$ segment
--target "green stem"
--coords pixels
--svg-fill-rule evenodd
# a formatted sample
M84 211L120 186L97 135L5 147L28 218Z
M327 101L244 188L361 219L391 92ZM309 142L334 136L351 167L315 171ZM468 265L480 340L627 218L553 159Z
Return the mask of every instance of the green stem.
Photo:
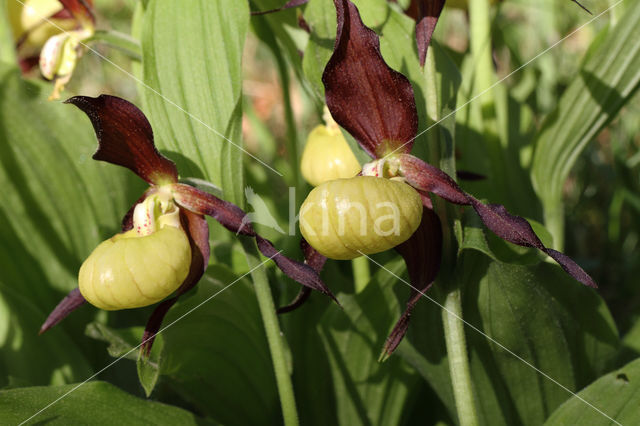
M543 210L545 227L547 228L553 237L553 248L557 250L562 251L564 247L564 230L565 226L564 207L561 196L555 197L544 200L543 198Z
M352 260L352 265L354 280L355 293L357 294L363 291L366 286L370 280L370 267L368 258L365 256L361 256Z
M461 289L457 286L450 290L445 299L442 313L450 373L459 422L460 426L476 426L478 423L472 388L469 364L462 312L461 295ZM441 268L441 277L454 270L457 257L451 222L458 220L458 212L451 206L436 202L435 208L441 212L440 216L443 224L443 258ZM453 145L453 141L442 136L441 130L437 125L429 134L430 151L430 162L440 165L441 169L455 179L455 161ZM437 122L441 116L435 58L432 48L428 50L425 65L426 97L428 116L431 121ZM448 279L444 278L438 282L435 291Z
M142 58L142 50L139 42L129 35L111 30L107 31L97 30L93 36L83 42L88 43L93 41L103 43L109 46L117 49L123 52L132 59L140 62Z
M274 369L284 422L285 426L297 426L299 423L293 387L287 364L284 345L268 280L264 267L258 267L261 262L254 240L245 237L241 237L247 261L253 272L251 273L262 318L265 329Z
M474 426L479 425L474 399L464 327L460 287L457 286L446 295L442 315L450 373L459 423L462 426Z

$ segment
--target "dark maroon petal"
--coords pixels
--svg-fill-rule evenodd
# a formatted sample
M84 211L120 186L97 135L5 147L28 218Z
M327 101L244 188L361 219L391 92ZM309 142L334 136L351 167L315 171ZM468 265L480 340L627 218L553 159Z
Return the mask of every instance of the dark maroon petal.
M251 15L260 15L273 13L277 12L291 8L297 7L306 4L310 0L291 0L282 6L282 7L274 9L263 11L257 11L251 12Z
M300 245L301 250L305 259L305 263L311 267L318 273L320 273L324 266L327 260L327 258L321 254L314 248L303 238L301 238Z
M95 23L95 18L92 11L92 0L59 0L63 7L67 10L73 15L75 19L82 23L87 22Z
M300 247L305 259L305 263L311 267L319 275L326 262L327 258L314 249L303 237L300 242ZM310 287L302 287L300 291L296 296L293 301L286 305L277 309L277 313L280 314L290 312L302 306L309 298L311 291Z
M528 221L521 217L510 214L503 205L484 204L470 195L461 190L457 183L442 171L413 156L405 154L400 156L400 171L406 179L409 184L419 191L433 193L447 200L456 204L472 206L488 228L505 241L522 246L536 248L546 253L559 263L563 269L582 284L592 287L596 287L595 282L578 265L565 255L554 250L546 248L532 229Z
M183 227L187 228L192 252L192 260L189 273L186 279L178 289L175 297L164 301L157 306L153 312L146 325L142 339L141 352L142 356L148 357L157 333L160 329L164 318L169 309L174 305L180 296L193 288L199 281L207 268L210 254L209 239L209 230L208 225L204 217L186 210L180 210Z
M319 291L327 295L337 302L333 294L320 278L317 272L308 265L299 262L280 254L270 241L259 236L252 227L249 219L245 212L237 206L198 189L184 184L174 184L172 188L175 201L182 207L195 213L212 217L229 230L238 234L255 237L258 248L263 255L272 259L285 274L302 285Z
M303 286L298 293L294 299L288 304L284 306L277 308L276 313L278 314L282 314L294 311L303 305L309 298L312 292L311 288Z
M65 102L73 104L87 114L92 123L95 130L99 146L93 158L128 168L150 184L163 184L177 182L178 174L175 164L158 152L154 145L152 129L144 114L133 104L123 99L107 95L101 95L96 98L77 96L69 99Z
M69 293L54 309L50 314L41 327L39 334L43 333L57 324L69 314L77 308L87 302L86 301L80 292L78 288L76 288Z
M39 56L30 56L32 57L28 57L19 59L19 65L22 73L24 74L29 72L30 71L39 64Z
M424 66L427 50L437 23L441 13L445 4L445 0L412 0L408 10L407 14L416 20L416 38L421 66Z
M570 275L580 282L588 286L593 288L597 288L597 285L593 279L578 265L570 258L564 254L555 250L548 248L542 250L551 257Z
M339 303L331 291L321 279L316 271L308 265L289 258L279 253L275 248L271 242L257 235L256 238L258 248L263 255L272 259L276 264L286 275L302 285L318 291L328 296L339 305Z
M425 208L420 226L409 239L395 248L403 257L407 266L412 288L405 310L386 340L380 359L382 361L389 357L395 350L405 335L408 329L410 317L415 305L423 294L429 289L436 277L440 267L442 252L442 230L441 223L437 215L433 210Z
M337 36L333 54L324 71L323 76L327 105L335 121L348 131L371 157L378 158L396 149L400 152L410 152L413 140L417 133L418 120L413 91L410 83L406 77L390 68L384 61L381 55L378 36L362 23L357 9L349 0L334 0L337 13Z
M411 155L400 155L400 171L407 180L410 185L419 190L433 193L452 203L464 205L469 205L467 194L463 192L451 177L441 170Z

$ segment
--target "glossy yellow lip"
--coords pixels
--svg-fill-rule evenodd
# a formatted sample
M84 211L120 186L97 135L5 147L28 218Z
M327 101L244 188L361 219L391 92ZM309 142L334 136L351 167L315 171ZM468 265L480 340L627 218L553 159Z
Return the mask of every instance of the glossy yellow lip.
M405 183L389 179L366 176L360 176L347 179L341 179L327 182L313 189L303 204L300 211L300 227L302 235L316 250L328 258L337 259L352 259L364 254L372 254L387 250L407 240L419 226L422 214L422 204L420 196L415 190Z

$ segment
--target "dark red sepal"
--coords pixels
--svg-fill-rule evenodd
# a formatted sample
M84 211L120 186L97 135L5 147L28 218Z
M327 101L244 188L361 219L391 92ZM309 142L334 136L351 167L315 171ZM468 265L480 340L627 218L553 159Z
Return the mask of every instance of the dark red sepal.
M216 220L227 229L235 233L256 238L257 247L263 255L272 259L285 274L302 285L324 293L338 303L336 298L320 278L316 271L308 265L299 262L282 255L273 245L270 241L257 234L246 217L246 213L235 204L219 199L213 195L184 184L173 184L172 190L175 201L182 207L195 213L210 216Z
M63 5L64 9L69 11L77 21L81 22L81 23L86 21L95 24L95 17L92 10L92 0L58 0Z
M165 316L171 307L176 303L180 296L193 288L200 280L207 268L210 254L209 237L209 230L208 225L204 217L186 210L181 210L180 213L183 226L187 231L189 237L192 253L192 260L189 273L186 279L178 289L175 296L160 303L155 309L147 322L143 336L140 351L141 356L148 357L157 333L159 331Z
M445 4L445 0L412 0L412 1L406 13L416 20L416 38L421 66L424 66L427 50L437 23L441 13Z
M581 283L590 287L597 287L594 281L585 271L566 255L545 247L533 230L530 225L524 218L510 214L504 206L483 203L463 191L454 180L441 170L413 156L405 154L400 156L400 171L410 185L419 191L433 193L455 204L472 206L489 229L505 241L522 246L536 248L544 252L556 260L565 271Z
M80 306L86 303L86 301L80 292L78 288L76 288L69 293L54 309L49 315L41 327L39 334L41 334L56 325L69 314Z
M424 207L421 224L409 239L395 248L403 257L406 263L412 288L406 308L387 339L379 360L383 361L393 353L407 332L411 315L416 304L425 292L430 288L438 273L440 267L442 252L442 229L440 220L433 210Z
M96 98L77 96L69 99L64 103L71 103L87 114L95 130L99 146L93 157L96 160L104 161L128 168L150 184L164 184L178 182L178 173L175 164L157 151L154 144L152 129L144 114L133 104L123 99L107 95L101 95Z
M303 237L300 242L300 247L305 259L305 263L315 270L319 275L323 268L327 258L314 249ZM277 313L280 314L286 313L295 310L304 304L308 299L311 293L311 288L303 286L292 302L284 306L277 309Z
M381 54L378 35L363 24L356 7L349 0L334 0L337 13L337 36L333 54L324 71L322 79L325 87L327 105L335 121L348 131L371 157L378 158L396 149L400 152L410 153L413 139L417 135L418 119L412 86L406 77L392 69L386 64Z

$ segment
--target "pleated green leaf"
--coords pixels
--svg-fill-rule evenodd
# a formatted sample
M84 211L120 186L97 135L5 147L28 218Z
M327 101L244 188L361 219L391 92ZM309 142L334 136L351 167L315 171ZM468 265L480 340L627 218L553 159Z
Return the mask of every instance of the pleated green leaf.
M193 414L180 408L135 397L106 382L95 381L90 383L50 387L31 387L0 391L0 417L5 424L18 424L30 418L48 404L63 396L65 397L33 418L28 424L66 425L75 424L110 425L116 424L139 425L194 425L207 424Z
M580 154L587 144L615 117L618 112L640 87L640 31L640 3L633 0L627 0L618 7L626 7L626 12L616 26L608 28L594 40L579 74L560 99L558 106L545 120L537 139L531 172L535 190L542 200L544 208L545 219L557 243L561 247L563 223L562 206L561 201L563 184Z
M182 176L203 178L221 187L226 200L237 203L242 199L243 177L241 168L243 154L241 136L241 100L242 78L241 60L249 19L248 3L244 1L204 0L181 2L166 0L150 0L147 6L143 22L142 37L144 86L140 88L146 111L154 130L157 146L175 160ZM180 153L174 156L170 152Z

